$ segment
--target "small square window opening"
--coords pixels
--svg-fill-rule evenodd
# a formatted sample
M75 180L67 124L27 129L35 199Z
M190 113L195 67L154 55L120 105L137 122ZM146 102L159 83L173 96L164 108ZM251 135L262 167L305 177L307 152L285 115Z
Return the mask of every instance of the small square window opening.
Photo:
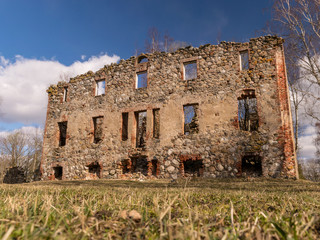
M99 80L101 81L96 81L96 96L102 95L105 94L105 80Z
M194 60L193 62L190 62L184 63L184 80L189 80L196 79L197 77L197 64Z
M139 88L146 88L147 86L147 72L145 71L143 72L137 73L137 77L136 86L137 90Z

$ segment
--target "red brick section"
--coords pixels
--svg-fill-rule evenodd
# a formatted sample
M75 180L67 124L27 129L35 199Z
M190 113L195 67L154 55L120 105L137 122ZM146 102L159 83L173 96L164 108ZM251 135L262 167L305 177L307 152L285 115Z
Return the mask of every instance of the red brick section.
M280 146L283 146L284 152L284 158L281 174L282 176L292 178L298 178L298 173L296 155L294 146L294 142L291 112L289 98L289 92L285 64L285 59L282 45L277 48L276 53L276 66L278 94L279 100L281 119L282 124L278 131L278 141Z
M41 157L40 166L40 170L41 176L42 176L44 172L43 167L44 158L46 155L45 153L44 155L44 150L45 142L47 139L44 134L43 141ZM50 108L50 94L48 94L47 113L46 111L46 120L45 124L44 133L45 135L47 132L47 124L49 113L51 109Z

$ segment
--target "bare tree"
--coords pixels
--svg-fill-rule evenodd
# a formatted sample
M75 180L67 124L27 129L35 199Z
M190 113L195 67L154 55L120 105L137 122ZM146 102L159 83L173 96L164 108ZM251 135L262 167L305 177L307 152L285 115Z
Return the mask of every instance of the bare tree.
M148 38L145 43L145 48L146 52L151 53L157 52L161 51L160 44L160 34L157 28L153 27L148 30Z
M16 131L12 133L11 133L6 136L4 136L0 137L0 149L2 156L7 158L10 159L10 163L11 167L16 167L25 160L26 160L26 157L28 150L27 144L28 140L26 135L21 131Z
M162 38L161 34L156 27L151 27L148 31L147 40L146 38L145 44L144 51L148 53L152 53L164 51L165 52L173 52L177 50L178 48L185 47L189 45L185 42L181 41L177 41L172 38L167 31L165 33ZM138 55L140 51L136 50L136 55Z
M21 130L17 130L13 132L6 135L2 135L0 138L0 158L5 164L1 165L3 172L5 168L12 167L19 167L23 168L26 174L28 179L33 179L34 174L39 168L41 156L42 146L42 138L43 140L42 132L39 128L33 133L26 133Z
M320 123L317 123L316 126L316 130L317 136L315 140L315 144L317 149L316 155L317 159L317 161L320 165Z
M320 120L319 102L320 90L320 38L320 0L274 0L273 11L273 15L270 27L269 32L282 36L285 40L286 66L287 64L289 86L291 95L293 115L295 140L295 147L298 152L299 148L299 136L302 134L301 129L307 124L301 121L302 119L311 118L309 124L312 124L312 119L316 121ZM304 171L310 167L316 167L316 165L304 165ZM310 171L306 174L310 174L316 178L317 170L312 175Z
M319 105L320 67L320 0L275 0L273 10L273 20L275 24L271 31L281 34L285 39L286 57L289 76L289 81L291 85L295 84L297 81L302 82L302 88L299 89L300 95L302 94L305 101L307 101L305 113L320 122L319 112L315 111L314 103ZM297 69L299 69L299 74L290 74Z

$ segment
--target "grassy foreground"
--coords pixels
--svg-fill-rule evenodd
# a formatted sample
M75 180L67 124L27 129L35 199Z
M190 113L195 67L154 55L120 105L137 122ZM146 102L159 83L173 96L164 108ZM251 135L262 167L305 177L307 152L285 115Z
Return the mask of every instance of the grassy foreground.
M139 182L135 181L113 180L85 181L61 181L43 182L15 185L0 185L0 239L320 239L320 184L304 181L278 180L268 180L262 179L249 181L238 179L226 180L182 179L174 183L164 180L158 180ZM124 210L134 210L141 214L141 220L123 217L120 212Z

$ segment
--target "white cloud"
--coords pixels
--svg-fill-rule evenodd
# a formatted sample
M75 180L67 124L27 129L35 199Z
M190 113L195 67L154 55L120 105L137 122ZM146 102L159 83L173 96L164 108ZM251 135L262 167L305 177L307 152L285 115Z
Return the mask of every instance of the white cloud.
M35 135L42 135L43 131L44 130L40 127L28 126L23 126L23 127L10 131L0 131L0 137L5 137L12 133L19 131L30 136Z
M316 150L316 146L315 145L314 140L316 137L316 129L314 126L310 125L308 125L305 130L303 135L299 136L299 140L298 140L300 144L299 155L303 160L312 159L315 157Z
M300 91L297 92L298 100L300 101L298 115L299 123L301 132L298 141L300 147L298 151L299 158L306 160L315 158L316 148L314 141L317 135L315 126L314 126L317 121L316 119L320 119L320 86L316 82L316 80L313 75L306 73L304 69L309 68L304 63L308 61L301 61L300 74L301 79L292 86ZM292 107L292 111L294 114L294 110ZM313 114L313 117L309 116ZM292 98L292 91L291 96Z
M47 106L47 95L46 90L49 85L57 83L60 79L61 76L70 76L72 77L90 71L96 71L105 65L119 61L119 57L115 55L109 57L106 53L99 56L94 56L83 62L77 61L70 66L66 66L55 60L48 60L28 59L18 55L16 56L14 61L11 61L0 55L0 96L2 100L0 107L2 115L0 120L7 122L20 122L26 124L38 124L44 126L46 108Z

